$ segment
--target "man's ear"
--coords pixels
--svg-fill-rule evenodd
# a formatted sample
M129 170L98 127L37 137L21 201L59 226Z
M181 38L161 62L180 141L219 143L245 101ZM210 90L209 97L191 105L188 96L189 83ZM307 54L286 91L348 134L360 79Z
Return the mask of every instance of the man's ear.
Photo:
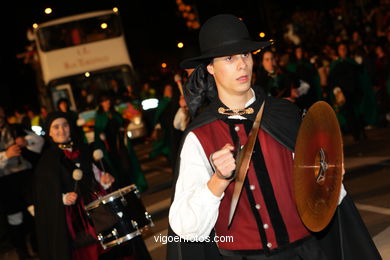
M214 75L214 69L212 64L208 64L207 67L207 71L212 75Z

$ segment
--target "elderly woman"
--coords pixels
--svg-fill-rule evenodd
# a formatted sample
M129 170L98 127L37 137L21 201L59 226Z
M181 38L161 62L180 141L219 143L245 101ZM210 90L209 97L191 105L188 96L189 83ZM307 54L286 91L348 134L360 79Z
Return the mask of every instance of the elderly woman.
M79 259L98 259L103 250L97 242L94 230L89 222L83 206L94 200L100 195L106 195L105 189L109 188L115 180L111 175L100 170L93 162L92 152L87 145L78 143L73 141L73 132L66 114L62 112L54 112L48 115L46 122L46 131L49 140L49 144L39 161L36 170L34 179L35 197L35 215L40 258L42 260L56 259L60 260Z

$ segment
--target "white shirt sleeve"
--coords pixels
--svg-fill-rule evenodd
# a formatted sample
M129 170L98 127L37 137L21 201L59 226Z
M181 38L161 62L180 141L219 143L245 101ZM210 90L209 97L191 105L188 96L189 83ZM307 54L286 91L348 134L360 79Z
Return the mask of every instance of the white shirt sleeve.
M218 211L221 200L223 196L219 197L215 196L209 189L207 184L213 172L209 162L201 145L194 133L191 132L186 136L180 156L181 164L180 162L179 176L176 185L175 192L175 196L169 212L169 223L174 232L182 238L189 239L203 238L208 236L213 228L218 217Z
M342 202L342 201L346 195L347 193L344 187L343 183L342 182L341 187L339 198L338 204L339 206Z
M176 113L174 118L173 125L175 129L183 131L185 130L188 124L189 120L188 121L189 117L187 113L186 113L184 108L180 107Z

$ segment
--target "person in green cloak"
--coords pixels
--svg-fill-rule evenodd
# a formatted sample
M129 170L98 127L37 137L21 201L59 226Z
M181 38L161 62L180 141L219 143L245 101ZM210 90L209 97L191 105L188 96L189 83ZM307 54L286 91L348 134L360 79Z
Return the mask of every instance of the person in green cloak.
M347 45L341 42L338 46L338 50L339 58L330 65L329 85L331 90L330 101L336 112L340 123L344 131L351 133L356 141L366 137L364 130L364 125L371 125L375 124L377 112L373 91L366 71L363 66L356 63L355 61L348 57ZM344 98L337 98L337 96L344 96Z
M307 93L300 96L297 101L297 106L308 109L311 105L320 100L322 96L322 92L319 75L316 69L304 56L304 50L300 45L295 48L293 59L287 64L286 70L300 80L304 81L308 83L310 87Z
M110 171L117 181L116 188L121 188L131 184L135 184L140 192L142 192L146 190L148 186L135 152L133 148L130 140L127 136L123 118L114 108L108 95L102 95L100 99L99 106L96 115L94 130L94 139L96 147L103 151L104 157L111 171Z
M164 90L163 97L159 100L159 104L156 111L154 119L154 130L151 136L153 140L151 153L150 151L149 156L150 159L156 158L160 154L164 156L170 161L172 160L171 141L171 132L173 128L173 115L171 112L171 108L173 93L173 86L169 83L165 85Z

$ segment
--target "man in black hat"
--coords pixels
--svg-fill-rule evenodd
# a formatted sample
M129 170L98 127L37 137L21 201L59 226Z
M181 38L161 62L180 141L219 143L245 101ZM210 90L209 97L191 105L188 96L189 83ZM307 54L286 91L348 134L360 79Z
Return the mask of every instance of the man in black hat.
M181 65L185 68L196 68L185 85L185 96L191 115L195 116L184 137L175 179L175 193L169 216L170 231L168 239L168 259L339 259L340 250L326 251L319 240L308 231L301 221L296 208L292 187L293 153L301 116L297 107L289 101L265 96L255 91L251 85L253 61L251 52L269 46L270 42L255 42L251 40L247 28L241 20L231 15L217 15L208 20L202 27L199 37L201 56L185 60ZM246 143L255 118L264 101L264 110L260 128L256 138L252 158L242 192L232 221L229 225L229 213L235 182L232 176L236 166L235 154L240 146ZM343 189L340 201L346 196ZM327 237L328 232L322 235Z

